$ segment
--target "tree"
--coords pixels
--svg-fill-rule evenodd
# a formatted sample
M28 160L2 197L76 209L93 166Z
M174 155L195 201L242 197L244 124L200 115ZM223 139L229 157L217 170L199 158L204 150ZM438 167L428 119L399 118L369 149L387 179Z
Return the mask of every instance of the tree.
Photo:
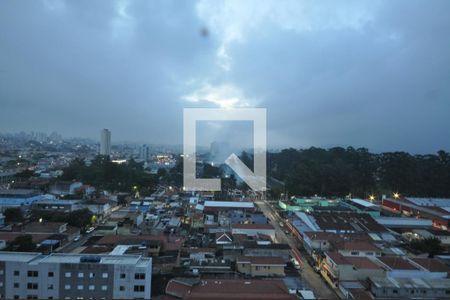
M419 239L415 239L411 241L410 246L414 249L421 252L428 253L429 257L432 258L437 254L441 253L444 250L439 239L435 237L429 237L431 238Z
M85 208L86 209L77 210L70 212L67 220L69 224L69 225L77 227L82 229L88 227L92 222L92 218L93 214L89 209Z
M23 214L21 208L16 207L18 208L9 207L11 208L6 208L4 212L4 215L7 223L18 222L22 222L23 220Z
M21 235L17 237L8 245L8 250L20 252L30 252L35 251L36 247L36 245L32 240L32 236L30 235Z

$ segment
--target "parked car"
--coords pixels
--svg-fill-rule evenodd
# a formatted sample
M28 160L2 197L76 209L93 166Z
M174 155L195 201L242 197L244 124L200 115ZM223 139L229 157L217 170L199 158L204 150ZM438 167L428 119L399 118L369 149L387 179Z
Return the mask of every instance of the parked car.
M75 237L73 241L77 242L78 241L79 241L81 237L79 236L81 235L79 235Z

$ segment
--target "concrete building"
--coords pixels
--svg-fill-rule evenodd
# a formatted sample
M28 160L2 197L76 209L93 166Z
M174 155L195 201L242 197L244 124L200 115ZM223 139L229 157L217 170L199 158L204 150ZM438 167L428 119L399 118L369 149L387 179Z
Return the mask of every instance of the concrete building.
M325 252L325 259L322 261L320 270L323 277L332 287L337 287L340 281L366 280L370 276L375 276L380 277L384 276L385 272L382 267L366 257L345 257L341 254L337 252Z
M0 298L9 299L138 299L151 299L152 259L129 255L105 255L101 256L54 253L50 255L43 255L39 253L0 252Z
M383 199L382 204L382 209L387 212L396 215L401 215L416 218L422 218L432 220L433 227L442 229L447 231L450 227L450 199L446 198L423 198L405 197L407 198L393 199Z
M281 257L267 256L244 256L236 259L236 267L238 272L255 277L284 277L285 275L284 269L286 265L284 261Z
M231 226L232 230L232 234L243 234L249 236L256 236L259 234L263 234L268 236L273 240L271 241L275 241L275 228L270 224L234 224Z
M396 298L401 299L409 299L413 298L428 299L450 299L450 279L447 278L443 279L434 279L415 277L402 278L382 277L372 277L369 279L370 285L370 290L375 298L392 299Z
M0 192L0 209L11 207L25 207L30 206L36 201L46 199L54 199L54 197L50 195L42 195L41 191L29 189L2 189Z
M104 155L107 156L111 155L111 132L107 129L103 129L101 132L100 151L100 155Z
M149 161L150 159L150 147L146 144L144 144L140 149L139 154L139 158L145 161Z

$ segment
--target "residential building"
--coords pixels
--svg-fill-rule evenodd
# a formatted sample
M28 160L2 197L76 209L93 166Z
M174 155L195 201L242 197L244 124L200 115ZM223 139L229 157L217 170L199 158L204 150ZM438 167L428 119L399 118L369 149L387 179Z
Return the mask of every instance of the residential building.
M284 269L286 265L284 261L281 257L271 256L244 256L236 259L236 268L238 272L255 277L285 277Z
M111 155L111 132L107 129L103 129L101 132L100 151L100 155L104 155L107 156Z
M291 295L283 281L279 279L264 280L230 279L226 279L202 280L197 283L188 282L177 279L171 279L166 287L166 294L179 299L199 299L212 300L235 299L258 300L264 299L287 300L297 299L296 295Z
M428 299L450 299L450 279L446 278L444 279L435 279L416 277L399 278L385 277L370 277L369 281L370 285L370 290L375 298L392 299L396 298L401 299L409 299L413 298Z
M140 256L124 255L117 256L111 255L104 255L100 256L71 254L53 253L49 255L44 255L37 253L0 252L0 298L9 299L143 299L151 299L152 258L144 258Z
M232 234L244 234L248 236L256 236L259 234L263 234L269 236L274 242L275 238L275 229L272 225L268 224L234 224L231 226L232 230Z

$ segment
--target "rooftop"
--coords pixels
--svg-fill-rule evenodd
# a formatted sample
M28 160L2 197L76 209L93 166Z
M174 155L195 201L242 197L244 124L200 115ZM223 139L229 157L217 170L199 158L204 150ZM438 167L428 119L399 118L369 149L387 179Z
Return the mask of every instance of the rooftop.
M431 272L445 272L450 273L450 266L447 265L436 259L428 258L411 258L412 262L413 261L422 267L426 269Z
M386 231L385 227L377 223L369 214L361 213L312 213L311 218L312 216L315 222L321 230L330 231L336 231L359 232L382 232Z
M285 265L285 264L284 260L280 257L274 256L243 256L238 258L236 262L239 263L249 263L255 265Z
M270 230L274 230L274 227L270 224L233 224L232 227L234 229L253 229Z
M409 262L409 261L398 256L384 256L379 258L380 261L392 270L420 270L420 269Z
M289 294L287 288L282 280L247 280L222 279L218 280L203 280L197 285L193 286L189 294L184 299L246 299L248 300L253 299L296 299L296 297Z
M254 208L254 203L252 202L229 201L206 201L205 200L204 205L205 208L209 207L220 208Z

